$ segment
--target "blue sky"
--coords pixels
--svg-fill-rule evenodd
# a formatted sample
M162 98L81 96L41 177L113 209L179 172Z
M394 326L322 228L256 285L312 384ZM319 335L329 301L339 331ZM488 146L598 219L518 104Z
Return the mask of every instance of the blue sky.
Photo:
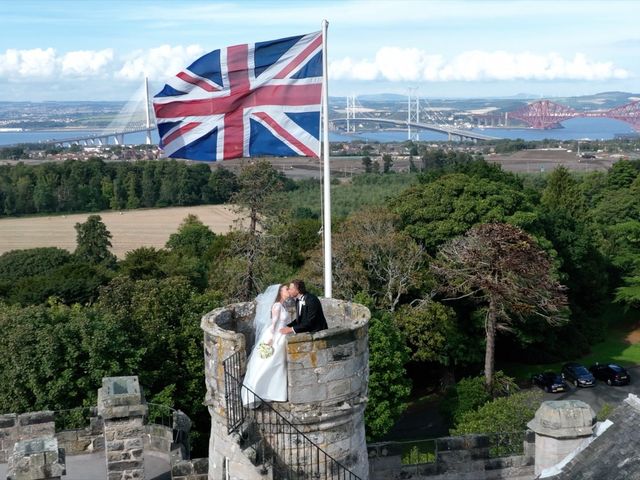
M329 20L330 95L381 93L406 93L408 87L417 87L420 95L431 98L505 96L527 93L542 96L582 95L617 89L640 94L640 29L636 26L640 15L640 1L538 0L534 1L434 0L305 1L119 0L0 0L0 100L128 100L139 88L145 75L149 77L153 89L162 87L163 81L208 51L230 45L266 40L319 30L322 18Z

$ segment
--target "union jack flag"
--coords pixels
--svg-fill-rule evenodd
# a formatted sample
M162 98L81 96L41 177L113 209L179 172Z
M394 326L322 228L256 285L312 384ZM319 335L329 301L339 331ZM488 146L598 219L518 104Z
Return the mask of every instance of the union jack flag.
M233 46L211 52L201 57L169 81L153 100L160 140L165 156L206 161L213 161L262 155L285 156L299 155L317 157L319 152L320 105L323 73L322 60L322 32L251 44Z

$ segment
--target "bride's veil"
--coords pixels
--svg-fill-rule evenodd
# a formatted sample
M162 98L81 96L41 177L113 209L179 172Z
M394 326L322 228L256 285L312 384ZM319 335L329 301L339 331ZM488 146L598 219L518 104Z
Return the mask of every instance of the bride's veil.
M278 283L270 286L262 293L257 296L256 301L256 313L254 318L255 340L255 347L265 330L267 328L271 326L271 309L277 297L280 285Z

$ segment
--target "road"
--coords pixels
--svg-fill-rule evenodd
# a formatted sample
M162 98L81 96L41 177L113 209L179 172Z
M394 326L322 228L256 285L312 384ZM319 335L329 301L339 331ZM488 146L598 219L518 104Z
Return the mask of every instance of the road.
M624 386L609 386L605 383L601 381L597 381L596 386L592 388L577 388L571 385L569 392L559 393L544 393L544 400L580 400L590 405L597 414L605 403L615 407L628 396L629 392L640 396L640 366L626 368L631 376L631 384Z

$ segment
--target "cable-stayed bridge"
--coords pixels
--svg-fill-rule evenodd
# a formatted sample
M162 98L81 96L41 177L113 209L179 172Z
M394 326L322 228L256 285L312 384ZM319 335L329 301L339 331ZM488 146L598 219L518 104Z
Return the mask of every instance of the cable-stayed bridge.
M74 144L85 145L104 145L111 144L120 145L124 144L125 136L131 134L146 132L145 144L152 144L151 135L156 129L154 116L148 90L148 84L145 78L145 83L131 98L109 124L108 126L94 133L79 135L75 137L60 139L53 139L40 142L45 145L70 145Z

